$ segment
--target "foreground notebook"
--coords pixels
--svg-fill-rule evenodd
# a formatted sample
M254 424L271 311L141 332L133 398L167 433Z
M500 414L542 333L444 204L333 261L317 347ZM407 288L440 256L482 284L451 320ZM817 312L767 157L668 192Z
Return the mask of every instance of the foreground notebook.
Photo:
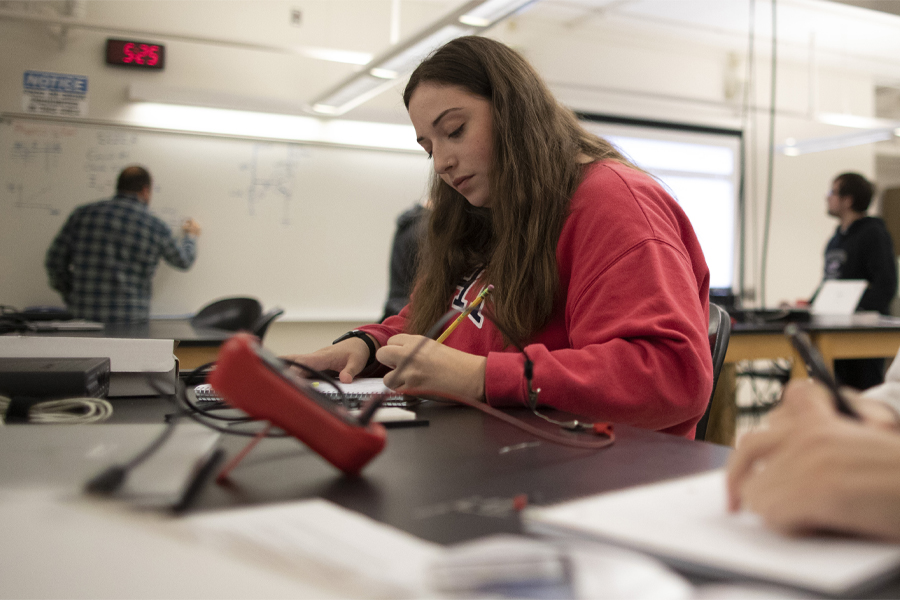
M62 494L76 494L81 492L86 481L110 465L126 463L151 443L164 429L165 425L149 424L98 424L94 425L48 424L23 424L0 426L0 489L35 488L59 490ZM182 505L191 491L191 485L211 459L220 434L198 424L186 422L178 425L161 448L132 471L120 491L113 496L142 506L174 508Z
M836 595L850 594L872 586L900 571L900 545L833 536L790 538L765 529L755 515L726 513L725 471L717 470L699 475L594 496L546 507L527 508L524 515L526 528L537 533L572 536L613 542L652 554L681 569L711 575L738 575Z

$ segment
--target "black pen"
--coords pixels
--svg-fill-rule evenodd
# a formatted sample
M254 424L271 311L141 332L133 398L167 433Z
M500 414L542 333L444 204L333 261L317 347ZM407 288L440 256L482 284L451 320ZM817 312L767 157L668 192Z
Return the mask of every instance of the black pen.
M792 322L786 326L784 332L791 340L794 347L806 364L809 375L824 384L830 391L836 408L840 413L856 419L861 418L838 388L836 381L827 367L822 356L812 343L808 335Z

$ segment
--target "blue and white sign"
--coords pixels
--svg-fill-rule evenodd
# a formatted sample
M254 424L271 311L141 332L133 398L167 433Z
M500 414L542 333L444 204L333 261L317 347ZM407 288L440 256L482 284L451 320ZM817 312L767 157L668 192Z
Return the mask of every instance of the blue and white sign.
M87 112L87 102L88 80L86 76L36 71L25 71L23 77L23 90L22 107L24 112L28 113L57 116L85 116Z

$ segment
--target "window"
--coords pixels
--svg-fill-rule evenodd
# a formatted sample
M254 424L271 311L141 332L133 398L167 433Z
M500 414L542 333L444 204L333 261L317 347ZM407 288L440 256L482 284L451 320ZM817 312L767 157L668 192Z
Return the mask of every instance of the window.
M649 125L597 122L587 116L583 122L586 128L610 141L637 165L657 178L679 203L691 221L700 243L710 271L710 287L731 290L736 286L735 276L738 247L737 233L739 178L739 165L741 142L740 131L712 130L708 132L699 127L658 124Z

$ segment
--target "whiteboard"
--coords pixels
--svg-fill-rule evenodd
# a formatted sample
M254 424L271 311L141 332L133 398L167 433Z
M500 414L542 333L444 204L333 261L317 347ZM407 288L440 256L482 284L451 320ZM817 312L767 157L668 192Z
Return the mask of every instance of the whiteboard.
M100 125L15 119L0 122L0 304L22 307L39 304L62 304L60 296L49 287L43 264L47 248L75 206L112 196L119 170L130 163L146 166L154 179L150 209L177 231L185 218L194 217L202 227L196 264L186 273L161 264L155 276L152 315L189 315L211 300L230 295L255 295L267 309L277 305L287 310L285 319L372 321L380 315L386 295L390 246L397 215L425 196L431 167L426 154L202 136Z

